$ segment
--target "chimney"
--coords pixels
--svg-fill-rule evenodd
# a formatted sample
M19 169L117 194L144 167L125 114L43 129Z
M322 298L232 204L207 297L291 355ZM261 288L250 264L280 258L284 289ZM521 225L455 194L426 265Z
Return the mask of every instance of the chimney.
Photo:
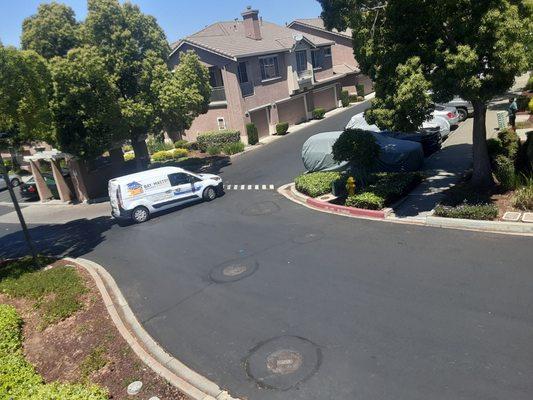
M261 32L258 15L260 11L256 10L252 10L250 5L246 10L241 14L243 18L244 24L244 29L246 37L256 40L261 40Z

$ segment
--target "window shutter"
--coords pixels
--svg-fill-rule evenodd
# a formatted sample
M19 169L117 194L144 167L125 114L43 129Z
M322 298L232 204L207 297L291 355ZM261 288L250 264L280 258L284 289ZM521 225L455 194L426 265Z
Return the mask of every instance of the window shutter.
M279 72L278 59L279 58L275 57L273 59L274 63L275 73L276 78L278 76L280 76Z
M264 64L264 59L259 59L260 64L261 76L262 80L265 80L266 78L266 74Z

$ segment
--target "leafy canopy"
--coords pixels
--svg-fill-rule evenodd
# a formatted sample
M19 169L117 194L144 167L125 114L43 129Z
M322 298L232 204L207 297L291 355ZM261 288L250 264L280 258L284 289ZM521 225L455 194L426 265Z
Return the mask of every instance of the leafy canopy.
M54 2L40 4L38 8L37 14L30 16L23 21L22 28L21 44L23 49L30 49L35 51L42 56L49 59L55 56L65 56L70 49L75 47L79 44L78 33L78 24L75 18L74 11L66 5Z
M371 170L376 165L380 152L380 148L372 132L356 129L348 129L343 132L334 144L332 149L333 159L338 162L348 161L358 174L362 181L365 182L367 177Z

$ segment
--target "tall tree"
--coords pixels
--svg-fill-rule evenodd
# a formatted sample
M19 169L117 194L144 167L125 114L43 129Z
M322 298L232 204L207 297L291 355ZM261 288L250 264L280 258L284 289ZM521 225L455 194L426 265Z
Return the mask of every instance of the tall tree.
M381 124L401 128L409 125L420 126L429 110L427 99L419 94L424 86L433 88L435 101L446 101L456 94L472 102L474 107L473 152L474 165L472 183L477 186L488 186L493 184L486 142L486 115L488 102L496 96L506 92L513 84L515 76L527 70L531 65L531 39L532 25L530 0L387 0L318 0L324 9L322 15L328 28L344 29L348 27L353 29L354 52L363 72L370 75L376 83L376 97L370 117ZM406 92L418 93L414 98L420 98L419 107L413 107L413 96L398 96L397 89L402 87ZM406 67L413 69L412 74L402 74ZM399 111L400 119L392 119Z
M21 144L35 140L43 140L54 144L54 138L49 107L49 96L51 89L51 76L46 61L34 51L22 51L12 47L0 47L0 131L10 133L9 137L0 145L10 148L13 153L13 148L18 148Z
M76 21L74 11L66 5L53 2L39 5L37 13L23 20L21 42L23 49L30 49L35 51L39 54L48 59L57 56L65 56L70 49L79 45L78 34L78 24Z
M153 17L143 14L138 7L129 3L121 4L116 0L88 0L88 14L82 29L82 36L85 43L97 47L106 62L107 70L115 77L115 81L119 91L121 112L135 152L139 167L145 166L149 161L146 145L144 138L149 133L157 133L159 118L157 111L158 95L151 90L155 80L162 77L153 71L165 64L170 50L164 33Z
M54 84L53 97L51 103L54 124L59 148L82 159L88 160L99 156L111 148L114 143L124 139L125 133L118 100L120 95L112 77L107 70L105 61L96 48L92 47L72 49L65 58L55 58L51 60L51 68Z

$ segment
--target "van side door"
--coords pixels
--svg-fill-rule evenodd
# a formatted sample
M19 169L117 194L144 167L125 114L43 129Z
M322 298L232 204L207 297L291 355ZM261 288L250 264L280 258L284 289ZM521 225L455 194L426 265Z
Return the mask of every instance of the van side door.
M192 176L186 173L180 172L168 174L168 178L170 182L173 193L173 200L178 203L194 199L198 197L198 196L194 189L194 184L191 179Z

